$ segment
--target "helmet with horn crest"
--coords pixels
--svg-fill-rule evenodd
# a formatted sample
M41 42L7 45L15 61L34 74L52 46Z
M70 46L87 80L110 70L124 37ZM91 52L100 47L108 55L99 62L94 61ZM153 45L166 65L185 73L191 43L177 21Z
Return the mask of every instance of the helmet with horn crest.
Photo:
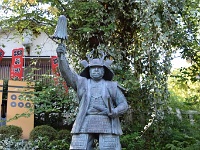
M88 61L84 60L83 59L80 63L83 65L84 69L80 74L82 77L90 78L89 69L89 67L96 66L100 66L104 67L104 74L103 79L111 81L114 75L113 71L109 68L110 66L113 62L114 61L107 59L108 60L104 60L104 59L106 55L103 51L98 51L102 56L99 58L93 58L93 54L94 50L93 50L88 54L86 56L88 59Z

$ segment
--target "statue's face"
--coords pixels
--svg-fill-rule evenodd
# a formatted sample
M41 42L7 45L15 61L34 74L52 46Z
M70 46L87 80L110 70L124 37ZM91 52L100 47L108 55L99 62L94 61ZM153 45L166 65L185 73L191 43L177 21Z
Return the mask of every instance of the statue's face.
M98 80L102 79L102 78L104 75L104 68L101 66L92 66L89 68L90 76L93 80L99 81Z

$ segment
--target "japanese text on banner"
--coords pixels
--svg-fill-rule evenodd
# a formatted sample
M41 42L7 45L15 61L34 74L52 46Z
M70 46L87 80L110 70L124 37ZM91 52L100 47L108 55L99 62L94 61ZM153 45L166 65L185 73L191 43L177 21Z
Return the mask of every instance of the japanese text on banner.
M12 54L12 61L10 73L10 79L17 80L22 80L23 76L23 72L24 68L23 70L24 59L23 58L24 54L24 50L23 48L19 48L17 49L13 49Z
M54 76L55 85L56 84L58 84L59 80L58 79L60 75L58 69L58 57L56 56L51 56L51 61L52 73ZM64 89L65 87L66 92L68 92L68 88L65 81L63 83Z

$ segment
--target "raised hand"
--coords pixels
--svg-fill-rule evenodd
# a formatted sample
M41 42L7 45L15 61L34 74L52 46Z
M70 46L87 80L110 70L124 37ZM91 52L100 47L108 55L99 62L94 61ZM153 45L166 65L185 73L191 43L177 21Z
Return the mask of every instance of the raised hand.
M56 50L58 57L61 57L61 54L65 54L66 50L66 46L62 43L60 44L59 44Z

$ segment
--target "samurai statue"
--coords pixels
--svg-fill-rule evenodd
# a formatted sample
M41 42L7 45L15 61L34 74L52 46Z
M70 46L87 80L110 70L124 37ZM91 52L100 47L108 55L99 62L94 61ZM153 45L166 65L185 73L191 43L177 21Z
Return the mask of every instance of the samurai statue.
M63 78L67 83L67 85L71 86L77 93L79 101L79 109L73 127L71 131L72 135L72 140L70 146L70 150L93 150L94 146L94 139L98 140L99 148L101 150L121 150L121 146L119 137L122 133L121 124L120 126L119 116L127 111L128 105L125 97L120 87L116 81L112 81L114 74L110 67L113 61L109 60L104 60L106 55L101 51L99 53L101 57L93 58L93 51L87 55L88 61L84 60L80 62L83 65L84 69L80 74L80 75L75 72L69 67L69 63L65 56L66 48L64 44L59 44L56 50L58 55L59 69Z

